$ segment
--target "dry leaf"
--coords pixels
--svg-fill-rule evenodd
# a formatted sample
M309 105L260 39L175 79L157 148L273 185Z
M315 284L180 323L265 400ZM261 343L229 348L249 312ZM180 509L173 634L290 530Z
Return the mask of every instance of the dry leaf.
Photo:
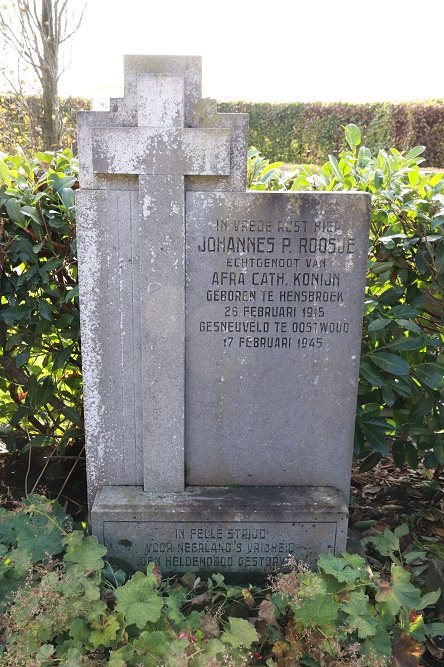
M392 667L418 667L422 655L424 651L424 647L415 639L401 630L399 634L399 638L393 649L392 663Z
M277 622L274 616L274 603L268 599L264 599L260 605L258 615L258 620L264 620L270 625L277 627L279 627Z
M208 635L215 637L220 637L220 632L219 623L215 617L208 613L199 619L199 627Z
M160 569L158 565L156 564L153 569L152 573L155 578L156 578L157 586L157 588L160 584L162 580L162 574Z
M245 603L251 608L254 606L255 602L254 598L250 590L245 588L241 590L244 598Z
M207 603L207 602L211 601L211 596L206 593L193 597L190 602L192 606L203 604Z

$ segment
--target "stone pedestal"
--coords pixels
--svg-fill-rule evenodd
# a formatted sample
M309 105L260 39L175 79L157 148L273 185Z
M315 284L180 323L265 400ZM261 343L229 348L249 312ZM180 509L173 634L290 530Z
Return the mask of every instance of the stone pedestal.
M313 567L320 552L338 554L346 549L348 511L340 492L330 487L253 487L233 488L211 487L187 487L184 493L148 494L136 487L105 487L98 493L92 512L94 531L100 541L107 545L112 555L127 562L135 569L144 569L151 560L158 565L164 575L187 572L259 575L282 567L289 555Z

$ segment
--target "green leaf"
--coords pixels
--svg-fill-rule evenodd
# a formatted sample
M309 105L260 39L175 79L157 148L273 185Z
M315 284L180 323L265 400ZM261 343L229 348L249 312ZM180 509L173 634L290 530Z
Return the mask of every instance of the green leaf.
M22 214L29 217L33 220L38 224L40 225L42 224L42 220L39 212L37 208L32 206L23 206L21 209Z
M395 440L392 445L392 453L394 461L398 468L402 468L404 464L406 458L406 454L405 445L403 441Z
M400 286L396 286L385 290L378 299L379 304L382 305L393 306L397 303L404 293L404 288Z
M51 305L48 301L40 300L38 303L38 307L39 311L43 318L49 321L53 320L52 319L52 316Z
M396 400L395 394L394 393L390 386L386 384L384 384L384 385L381 389L381 393L384 403L390 407L392 407Z
M66 302L70 301L79 296L78 295L79 289L78 284L71 289L66 291L65 299L65 303Z
M437 390L441 388L443 384L444 380L442 372L437 364L428 363L415 366L414 370L414 374L421 384L426 386L432 389Z
M410 160L418 156L424 152L426 148L425 146L417 146L412 149L409 152L405 157L406 160Z
M69 359L74 349L74 344L71 344L63 349L61 353L56 356L53 366L53 371L58 370L56 369L62 368Z
M150 659L145 663L148 667L158 667L170 653L171 643L171 637L165 632L154 630L153 632L143 631L138 638L134 639L133 644L134 648L139 656L149 656ZM109 665L115 665L114 660ZM127 667L126 661L122 667Z
M241 646L248 648L255 642L259 640L259 636L254 628L254 626L245 619L229 617L228 621L229 629L224 631L221 636L222 641L229 644L235 648L239 648Z
M17 537L17 544L19 548L28 551L32 558L33 562L45 560L52 555L55 555L61 552L62 548L61 538L62 530L57 524L51 521L47 516L38 514L32 518L32 520L23 525Z
M375 657L390 656L392 653L392 649L390 637L386 631L381 627L378 626L376 636L367 638L362 642L360 651L362 655L367 656L377 656Z
M302 607L298 608L292 607L295 617L304 627L321 628L335 621L339 610L339 605L334 600L332 595L325 594L323 595L316 595L311 599L305 599Z
M48 272L55 270L60 267L63 262L64 261L58 258L51 258L51 259L47 261L42 265L40 267L43 271Z
M429 606L434 606L436 602L440 599L441 595L441 590L439 587L437 590L424 595L421 599L420 605L415 609L418 611L424 609Z
M444 622L435 622L437 623L432 623L426 624L424 628L426 636L434 637L437 636L443 636L444 634Z
M414 396L416 390L415 386L410 378L404 376L391 379L387 379L386 384L394 390L398 394L407 398Z
M385 380L383 376L379 374L372 364L364 362L361 362L360 367L360 372L363 377L374 387L381 387L385 384Z
M63 559L66 564L73 564L81 566L85 570L101 570L104 565L102 557L108 552L105 546L99 544L96 536L86 536L80 531L74 531L64 537L62 541L67 548Z
M44 447L46 446L54 443L54 437L40 434L40 435L35 436L30 438L28 445L32 447Z
M90 635L89 640L95 649L97 649L101 646L106 647L110 647L116 639L120 628L120 624L116 616L111 614L100 616L99 620L93 620L90 624L92 631Z
M49 173L48 182L52 187L54 193L59 193L62 188L72 188L76 180L76 176L64 176L60 177L58 173L53 172Z
M18 203L16 199L11 198L6 201L6 209L9 217L11 221L17 224L22 227L26 225L26 219L21 210L20 204Z
M0 160L0 177L3 182L9 187L10 186L12 181L11 178L10 172L8 167L3 160Z
M361 132L359 128L354 124L348 124L345 128L345 132L346 140L352 150L356 147L361 143Z
M357 630L360 639L376 635L378 623L372 614L368 596L362 591L352 591L348 602L342 605L343 611L349 616L348 621L348 625L352 628Z
M330 163L333 169L334 173L340 182L344 181L343 180L343 176L339 168L338 162L337 161L335 157L329 154L328 157Z
M318 560L318 565L325 573L333 576L340 582L344 582L351 583L360 577L360 572L343 559L335 557L333 554L322 554Z
M410 320L401 318L396 318L396 323L401 327L408 330L418 334L421 334L422 332L419 326L414 322Z
M136 572L130 580L122 587L116 590L116 610L125 614L126 624L135 624L139 629L143 629L149 621L154 623L159 620L164 603L162 598L147 577L141 572Z
M367 441L372 447L374 449L381 454L385 455L388 451L388 444L386 431L382 431L380 427L372 424L368 422L364 422L360 420L358 424L361 429L364 436ZM392 430L390 428L386 430Z
M79 423L81 420L80 416L74 409L70 407L65 405L62 409L62 413L66 416L65 417L74 423Z
M30 356L30 349L28 348L22 352L18 354L15 358L15 363L17 368L19 368L26 364L29 360Z
M44 644L39 647L39 648L36 653L36 659L43 662L49 660L51 656L52 656L55 650L54 646L50 644Z
M8 324L13 324L17 321L25 320L30 318L32 310L28 305L20 305L18 306L13 306L5 308L0 314L0 318L4 320Z
M402 607L407 611L418 608L421 603L421 600L419 592L414 585L410 583L410 574L401 566L393 565L391 572L391 582L385 581L380 582L380 588L375 597L377 602L385 602L392 614L397 614Z
M409 364L403 359L397 355L381 350L382 351L375 352L371 354L371 361L379 367L388 372L395 375L408 375L409 371Z
M38 383L37 388L37 397L35 407L45 406L48 403L50 403L54 395L54 383L50 376L46 376Z
M395 340L388 344L389 348L394 351L411 351L423 348L426 344L427 337L426 335L416 336L410 336L412 335L405 336L401 334Z
M378 452L373 452L365 458L364 458L360 465L359 470L361 472L366 472L372 469L380 462L382 458L382 454Z
M391 322L392 321L388 318L384 317L380 317L370 322L370 323L367 327L367 331L370 333L374 331L378 331L383 329L387 327Z

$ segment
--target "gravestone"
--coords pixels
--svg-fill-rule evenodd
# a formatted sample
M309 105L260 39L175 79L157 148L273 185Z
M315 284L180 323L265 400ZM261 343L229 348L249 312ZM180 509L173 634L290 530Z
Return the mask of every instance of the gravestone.
M79 112L78 137L81 188L76 194L89 505L92 530L113 554L140 570L154 560L164 573L192 571L255 574L281 566L290 554L312 565L320 553L345 551L368 235L370 196L364 193L299 192L246 192L247 115L217 113L215 100L201 98L201 63L198 57L130 57L125 58L125 96L111 101L110 112Z

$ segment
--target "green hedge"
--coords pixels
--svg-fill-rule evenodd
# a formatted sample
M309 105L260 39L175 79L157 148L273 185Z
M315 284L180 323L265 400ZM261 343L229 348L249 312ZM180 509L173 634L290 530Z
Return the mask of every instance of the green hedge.
M29 157L42 149L42 130L41 126L42 116L41 99L37 96L31 96L22 98L12 95L0 95L0 152L7 154L14 154L21 148ZM76 136L77 129L76 114L78 110L90 109L90 100L69 97L60 99L61 139L61 145L65 148L70 148L75 155L77 153Z
M249 145L258 148L265 157L272 161L282 160L288 163L322 163L326 161L329 153L339 153L343 146L343 127L352 122L361 128L363 143L373 152L395 146L402 151L416 145L427 145L422 166L440 168L444 166L444 99L423 102L350 104L344 103L300 103L283 104L236 102L219 103L218 112L245 112L249 114Z
M238 102L223 102L218 104L219 112L245 112L249 114L249 145L258 148L265 157L272 161L282 160L288 163L325 163L329 153L338 154L343 148L343 127L352 122L361 128L363 143L373 152L395 146L402 151L408 151L411 146L426 145L424 167L444 168L444 99L423 102L351 104L343 103L296 103L282 104ZM14 96L2 95L0 99L0 151L12 155L19 146L29 155L41 150L41 112L38 97L30 97L20 101ZM61 144L76 153L76 110L89 109L90 101L80 98L61 99L60 117L62 125Z

